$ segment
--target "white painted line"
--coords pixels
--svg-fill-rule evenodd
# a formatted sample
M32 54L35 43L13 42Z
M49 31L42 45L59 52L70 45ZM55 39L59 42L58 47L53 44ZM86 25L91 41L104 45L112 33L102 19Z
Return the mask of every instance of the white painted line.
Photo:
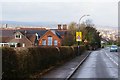
M105 52L105 53L107 56L107 58L108 56L110 60L118 66L118 63L116 62Z

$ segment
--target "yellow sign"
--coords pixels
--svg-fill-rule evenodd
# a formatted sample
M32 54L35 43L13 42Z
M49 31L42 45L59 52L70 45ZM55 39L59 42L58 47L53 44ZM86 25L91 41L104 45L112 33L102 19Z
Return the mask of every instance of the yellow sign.
M82 41L82 32L76 32L76 41Z

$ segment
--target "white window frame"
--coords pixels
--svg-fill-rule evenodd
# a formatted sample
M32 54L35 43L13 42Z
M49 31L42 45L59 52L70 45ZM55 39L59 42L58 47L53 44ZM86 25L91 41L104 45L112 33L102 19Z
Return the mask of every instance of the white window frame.
M15 40L16 39L21 39L22 37L23 36L19 34L15 34ZM16 38L17 35L21 36L18 38L17 36Z
M52 36L48 36L48 46L52 46Z

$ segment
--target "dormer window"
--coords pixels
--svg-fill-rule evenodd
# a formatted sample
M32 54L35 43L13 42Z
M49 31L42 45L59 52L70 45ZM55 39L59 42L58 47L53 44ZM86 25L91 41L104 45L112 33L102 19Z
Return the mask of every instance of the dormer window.
M16 34L15 37L15 39L21 39L21 35L20 34Z

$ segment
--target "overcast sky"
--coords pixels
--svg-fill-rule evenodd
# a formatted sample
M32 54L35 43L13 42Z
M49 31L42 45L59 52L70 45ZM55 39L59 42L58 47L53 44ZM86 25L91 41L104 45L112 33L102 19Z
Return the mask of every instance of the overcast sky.
M110 26L117 27L118 25L118 0L99 0L101 1L97 0L70 0L72 1L66 0L50 0L52 1L46 0L27 0L5 0L3 1L2 2L1 12L2 14L0 20L3 21L3 20L12 21L32 22L50 22L65 23L69 23L73 21L78 23L80 17L85 14L89 14L91 16L85 17L81 20L84 21L88 19L90 19L92 20L94 24L104 26Z

